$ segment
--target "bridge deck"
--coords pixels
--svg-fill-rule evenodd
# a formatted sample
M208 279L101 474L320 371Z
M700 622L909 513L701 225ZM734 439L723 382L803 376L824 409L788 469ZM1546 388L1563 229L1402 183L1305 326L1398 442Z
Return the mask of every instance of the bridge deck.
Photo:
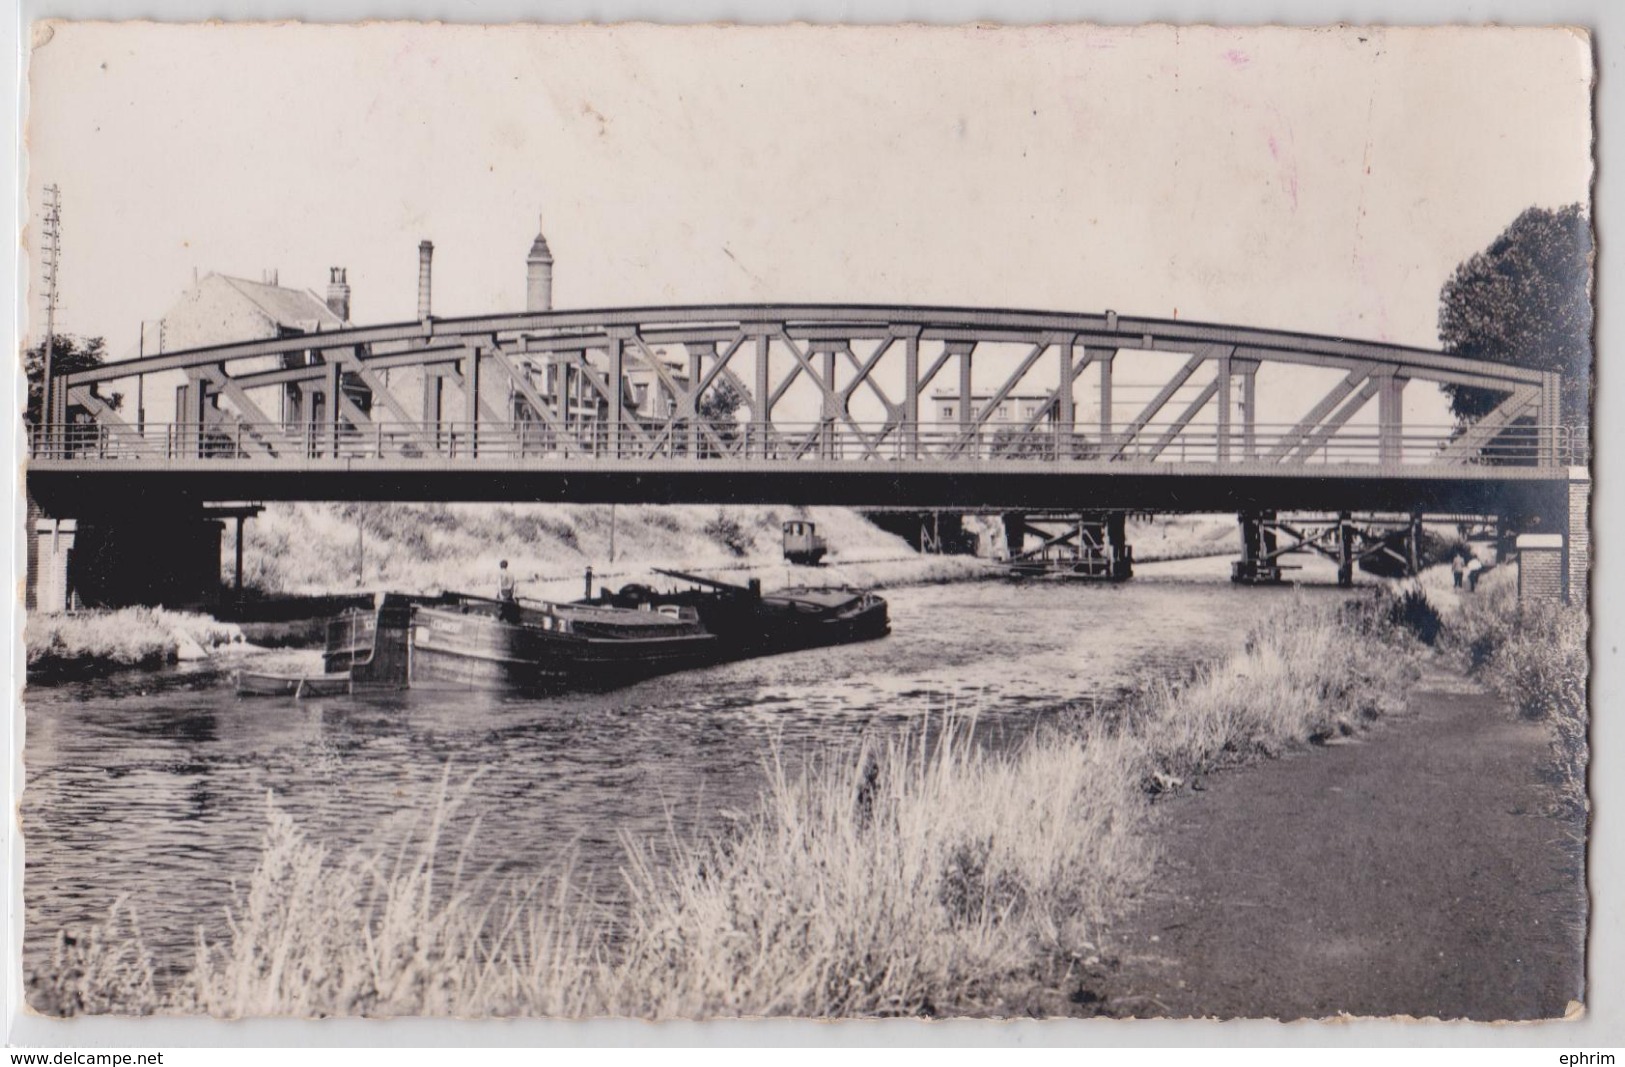
M1398 472L1340 464L1308 472L1261 462L1182 464L1082 461L1037 464L1020 460L867 462L806 460L791 464L770 460L730 459L693 460L347 459L314 457L297 460L172 459L159 466L145 460L35 460L28 472L29 493L47 507L72 501L76 509L137 506L143 500L356 500L838 504L856 506L987 507L1086 507L1187 512L1251 508L1420 510L1472 513L1538 513L1561 499L1568 483L1568 469L1413 464Z

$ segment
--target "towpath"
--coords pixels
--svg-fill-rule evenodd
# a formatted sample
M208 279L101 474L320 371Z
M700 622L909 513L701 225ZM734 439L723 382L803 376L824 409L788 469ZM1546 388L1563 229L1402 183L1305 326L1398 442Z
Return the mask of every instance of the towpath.
M1147 1017L1301 1017L1405 1015L1484 1019L1522 1019L1560 1017L1582 995L1585 900L1581 851L1572 843L1576 827L1547 815L1539 778L1547 751L1542 726L1522 721L1477 685L1433 668L1415 689L1408 711L1351 740L1206 779L1206 789L1158 803L1153 821L1163 860L1143 905L1117 933L1117 967L1106 981L1106 1013Z

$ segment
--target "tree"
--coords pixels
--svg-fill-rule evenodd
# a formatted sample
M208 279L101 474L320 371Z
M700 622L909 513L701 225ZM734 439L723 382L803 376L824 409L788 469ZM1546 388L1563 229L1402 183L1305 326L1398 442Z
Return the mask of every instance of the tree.
M56 335L53 348L51 372L55 390L62 387L62 378L70 374L101 367L107 362L104 338L85 338L72 335ZM33 427L43 421L41 416L44 388L45 344L43 340L25 352L25 371L28 381L28 395L23 417L26 426ZM122 402L122 394L114 393L103 396L93 388L91 393L114 410L118 409Z
M724 449L731 450L738 440L741 432L736 413L747 401L747 394L731 373L724 371L698 400L697 411L700 421L709 426ZM701 444L701 456L716 455L716 446L708 441Z
M1562 415L1567 424L1588 422L1592 352L1591 256L1593 245L1589 221L1579 203L1555 210L1529 207L1487 248L1459 265L1442 290L1438 333L1445 350L1452 355L1557 372L1563 374ZM1454 415L1464 423L1483 415L1499 404L1504 394L1468 386L1445 384Z

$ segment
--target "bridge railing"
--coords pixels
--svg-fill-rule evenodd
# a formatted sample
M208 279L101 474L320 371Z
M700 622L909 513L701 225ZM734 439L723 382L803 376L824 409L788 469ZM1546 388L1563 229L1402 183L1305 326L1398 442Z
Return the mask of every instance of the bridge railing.
M294 464L312 460L539 463L560 460L742 460L780 462L1024 461L1037 464L1108 463L1210 464L1266 463L1282 467L1435 465L1556 466L1584 465L1590 459L1587 427L1513 425L1477 441L1464 440L1459 427L1409 426L1399 435L1356 426L1323 436L1306 435L1295 425L1257 425L1250 431L1154 424L1114 431L1065 432L1054 426L1029 429L994 424L972 427L893 420L866 422L844 420L769 424L673 419L658 423L586 421L562 424L441 422L301 425L239 421L199 424L110 425L92 422L38 426L31 437L34 459L169 466L181 461L256 460Z

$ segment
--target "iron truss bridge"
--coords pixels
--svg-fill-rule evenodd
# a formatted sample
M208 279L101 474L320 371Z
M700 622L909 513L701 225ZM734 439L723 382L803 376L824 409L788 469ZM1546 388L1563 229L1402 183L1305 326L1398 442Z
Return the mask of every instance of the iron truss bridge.
M1502 513L1533 507L1585 454L1585 433L1561 425L1557 374L1461 359L1425 349L1263 329L1091 314L950 308L825 305L721 305L507 314L354 328L165 353L70 374L52 383L48 420L34 430L28 486L37 499L86 502L161 493L191 499L575 500L1098 507L1188 511L1245 508L1390 508ZM1444 383L1492 391L1496 406L1469 427L1406 425L1405 392Z

